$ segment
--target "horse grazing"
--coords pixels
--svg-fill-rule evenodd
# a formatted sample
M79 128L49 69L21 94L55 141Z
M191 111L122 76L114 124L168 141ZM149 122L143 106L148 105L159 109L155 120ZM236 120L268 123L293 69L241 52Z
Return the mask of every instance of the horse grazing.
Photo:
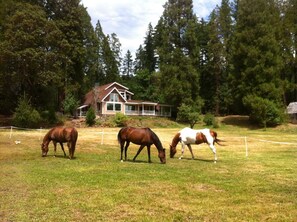
M156 147L158 151L158 156L160 159L161 163L165 164L166 163L166 159L165 150L162 145L157 135L149 128L141 128L127 127L123 127L118 133L118 142L120 143L121 149L121 161L123 161L123 156L124 146L125 144L125 162L127 159L127 150L130 143L131 142L135 144L140 145L139 149L137 153L133 159L134 162L136 158L145 146L147 146L148 156L148 162L151 163L150 150L151 145L154 144Z
M218 139L217 137L217 133L216 132L209 129L194 130L190 128L184 128L175 135L170 146L170 157L173 158L176 152L176 147L179 141L180 143L181 141L182 149L182 154L179 158L180 160L183 156L184 152L184 146L187 145L191 153L192 157L194 160L194 156L192 150L191 144L196 144L207 143L214 154L214 162L216 163L217 159L216 152L215 143L222 145L218 142L222 142L224 141Z
M69 159L72 159L74 155L76 144L77 139L78 137L78 133L76 129L72 127L65 127L67 128L60 127L57 127L50 129L46 135L44 136L43 143L41 144L42 154L43 158L47 155L48 151L48 146L51 141L53 141L54 147L54 156L56 156L56 144L59 142L64 153L64 157L66 157L66 154L64 150L63 143L67 142L67 144L69 151Z

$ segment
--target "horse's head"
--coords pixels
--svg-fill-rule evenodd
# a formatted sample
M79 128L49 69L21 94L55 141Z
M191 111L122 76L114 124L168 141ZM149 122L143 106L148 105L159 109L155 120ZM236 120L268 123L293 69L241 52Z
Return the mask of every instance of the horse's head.
M42 153L42 157L48 156L47 155L49 149L48 148L48 144L44 143L42 143L41 146Z
M166 154L165 149L163 149L159 151L158 157L159 157L162 164L165 164L166 162Z
M172 144L170 144L170 158L173 158L176 152L177 152L176 147L177 146L172 146Z

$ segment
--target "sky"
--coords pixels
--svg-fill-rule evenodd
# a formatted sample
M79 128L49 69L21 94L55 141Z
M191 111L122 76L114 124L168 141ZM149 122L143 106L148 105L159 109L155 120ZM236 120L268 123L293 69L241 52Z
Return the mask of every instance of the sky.
M159 19L162 15L164 10L163 6L167 0L81 0L81 3L86 7L91 19L92 25L95 27L98 20L99 20L105 35L115 33L120 40L122 51L122 55L123 57L126 53L128 49L134 58L135 52L144 41L149 24L150 22L154 28L156 26ZM194 12L199 18L207 19L213 9L222 2L220 0L193 0Z

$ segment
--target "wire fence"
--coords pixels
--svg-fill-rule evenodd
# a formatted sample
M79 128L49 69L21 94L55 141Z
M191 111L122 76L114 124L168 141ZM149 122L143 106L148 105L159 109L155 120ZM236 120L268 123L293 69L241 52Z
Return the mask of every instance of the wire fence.
M4 126L0 128L0 143L6 142L11 144L32 143L32 141L41 141L49 129L40 128L38 129L24 128L12 126ZM287 141L278 141L270 140L248 136L237 136L232 137L225 137L219 138L226 141L226 147L231 145L244 154L247 158L251 149L255 149L259 142L269 144L280 145L297 146L297 142ZM97 142L102 145L118 145L117 138L117 130L109 128L89 128L85 129L86 133L84 133L82 139L79 135L79 140L92 140ZM160 138L164 147L167 148L171 142L171 138L165 135L171 134L171 131L164 130L160 130L157 134L161 133ZM193 145L193 149L197 149L197 148Z

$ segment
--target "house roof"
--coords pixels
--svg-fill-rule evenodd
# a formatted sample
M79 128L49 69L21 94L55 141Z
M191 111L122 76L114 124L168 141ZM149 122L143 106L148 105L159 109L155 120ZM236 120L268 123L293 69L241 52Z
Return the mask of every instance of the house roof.
M111 83L99 86L96 86L85 95L85 98L84 105L89 105L94 103L94 98L96 98L98 102L99 101L103 101L113 90L117 90L120 95L122 94L119 92L124 92L131 95L135 95L133 93L128 90L130 89L116 82L113 82ZM125 100L123 97L122 98Z
M297 113L297 102L291 102L287 107L287 112L288 114L292 114Z

